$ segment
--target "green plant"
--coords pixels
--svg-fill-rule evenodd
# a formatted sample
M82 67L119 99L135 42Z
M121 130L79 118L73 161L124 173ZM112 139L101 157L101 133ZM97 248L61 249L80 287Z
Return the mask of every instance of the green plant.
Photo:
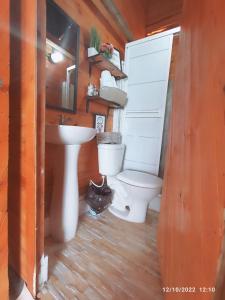
M100 43L100 35L98 33L96 28L94 27L92 27L90 33L90 47L94 47L99 53Z

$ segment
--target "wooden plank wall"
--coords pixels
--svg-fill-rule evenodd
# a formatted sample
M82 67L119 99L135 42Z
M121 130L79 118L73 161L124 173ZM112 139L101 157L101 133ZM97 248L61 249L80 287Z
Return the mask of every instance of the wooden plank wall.
M0 158L0 298L8 300L8 214L7 209L8 187L8 143L9 121L9 58L10 51L9 38L9 1L1 1L0 18L0 32L1 40L0 63L0 113Z
M149 6L149 0L114 0L115 6L117 7L128 26L133 35L134 39L134 40L139 39L145 37L146 33L147 12L148 11L147 7Z
M37 25L36 26L37 12L36 1L24 0L19 1L11 0L11 59L10 78L11 82L10 87L10 133L9 137L10 145L9 153L10 157L9 164L9 203L8 207L9 211L9 263L15 270L20 277L25 280L30 291L35 295L36 257L36 172L36 116L37 112L36 103L36 47Z
M182 13L183 0L148 0L147 16L146 25L146 34L151 33L159 30L172 28L173 27L179 26L181 21Z
M225 2L221 0L216 1L204 0L197 1L191 0L186 0L184 7L184 18L182 22L182 30L179 45L175 78L172 115L168 150L159 228L159 246L162 278L164 286L173 287L196 287L196 291L201 287L215 287L217 265L220 252L223 233L223 216L225 193L224 177L225 173L225 127L224 123L225 101L225 55L225 45L223 38L225 23ZM189 293L165 293L165 300L197 299L202 300L212 299L213 295L208 292L197 293L193 294Z
M93 113L107 114L107 109L103 105L91 104L90 111L89 113L85 113L86 103L85 99L87 91L87 86L90 81L99 86L99 81L100 73L97 69L93 68L91 78L89 78L89 65L87 59L87 50L89 43L89 32L91 27L95 26L98 30L101 36L102 42L110 42L121 51L122 57L124 52L125 40L123 35L116 26L107 19L107 11L99 0L82 1L76 0L71 1L61 0L54 1L80 26L80 59L78 75L78 86L77 109L77 114L70 114L64 113L65 117L69 117L71 119L66 124L76 124L82 126L86 126L93 127ZM82 146L79 158L79 168L78 172L79 178L79 188L81 194L85 193L90 178L96 180L100 179L98 172L97 147L95 139L89 143ZM54 146L47 144L46 149L46 211L48 215L51 196L52 186L52 180L53 176L52 171L52 166L53 162L51 158L51 154ZM62 112L50 109L46 109L46 123L58 124L61 113ZM107 121L107 131L111 130L112 126L112 111Z

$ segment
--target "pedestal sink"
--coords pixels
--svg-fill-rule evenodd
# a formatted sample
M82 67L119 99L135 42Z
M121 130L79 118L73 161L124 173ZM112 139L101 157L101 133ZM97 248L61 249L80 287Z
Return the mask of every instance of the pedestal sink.
M70 240L75 237L78 222L79 210L79 195L78 186L77 165L79 152L81 145L93 139L96 134L96 130L92 128L64 125L46 125L46 142L48 143L55 144L53 156L54 156L54 175L53 192L50 213L50 228L53 238L61 242L65 242Z

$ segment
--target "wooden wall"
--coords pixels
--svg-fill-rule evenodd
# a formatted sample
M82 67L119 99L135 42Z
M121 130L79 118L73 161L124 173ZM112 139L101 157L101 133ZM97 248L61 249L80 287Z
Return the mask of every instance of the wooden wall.
M111 0L119 11L125 22L129 30L132 34L134 40L142 38L148 34L160 30L165 30L174 27L179 26L181 21L182 13L183 0L119 0ZM107 11L103 6L104 1L96 0L90 0L86 2L92 2L107 19L115 30L124 40L124 35L115 20Z
M173 105L167 161L163 190L163 195L160 218L159 231L159 244L161 268L163 286L174 287L196 287L197 294L183 293L165 293L165 299L178 300L185 299L190 300L195 299L202 300L212 299L213 295L209 293L199 293L199 287L215 287L217 265L220 252L223 233L223 216L225 193L224 177L225 173L225 127L224 122L225 100L225 55L225 44L222 37L225 25L225 2L221 0L216 1L204 0L197 1L191 0L186 0L184 7L184 18L182 22L182 30L180 38L174 87Z
M93 113L107 114L107 109L104 105L92 104L90 106L90 112L86 114L86 102L85 98L89 81L95 83L98 87L99 85L100 72L95 68L92 69L91 77L89 79L89 66L87 58L87 50L89 43L89 32L91 27L95 25L101 36L102 42L111 42L114 46L120 50L123 56L125 42L107 23L103 15L99 12L97 13L96 7L93 7L93 1L83 1L75 0L71 1L61 0L54 1L80 26L80 58L78 74L78 85L77 108L77 114L62 113L67 118L71 118L65 123L69 124L89 127L93 127L94 118ZM100 180L98 172L97 147L95 138L94 140L86 144L82 145L79 160L78 174L79 180L79 186L80 194L84 194L87 188L90 179L96 180ZM49 207L49 202L51 198L53 177L52 170L52 164L54 163L51 159L52 155L51 154L55 147L46 143L46 198L47 212ZM51 109L46 109L46 123L58 124L62 112ZM112 110L107 120L107 129L108 131L112 129Z
M147 13L149 4L149 0L114 0L114 2L116 6L120 12L128 26L133 35L134 40L139 39L145 37L146 33Z
M9 262L19 276L26 282L31 293L35 294L36 258L36 220L37 216L36 205L36 189L37 185L36 178L36 149L37 145L36 132L37 121L36 92L36 43L37 29L36 25L37 13L36 1L24 0L19 1L15 0L11 0L11 57L10 80L10 121L9 144L9 197L8 201L9 217Z
M0 63L0 132L0 201L0 298L8 300L8 216L7 209L8 187L8 143L9 121L9 97L8 93L9 87L9 56L10 52L9 45L9 1L1 1L0 18L0 32L1 40Z
M147 16L146 25L146 34L154 32L158 30L167 29L174 27L179 26L181 21L182 13L183 0L148 0Z

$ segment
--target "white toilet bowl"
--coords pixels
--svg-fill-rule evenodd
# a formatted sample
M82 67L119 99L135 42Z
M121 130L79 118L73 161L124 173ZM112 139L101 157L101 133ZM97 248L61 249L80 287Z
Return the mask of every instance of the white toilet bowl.
M122 219L133 222L141 223L145 222L146 215L149 204L150 201L160 193L162 185L162 180L159 178L153 175L137 171L129 170L125 170L117 175L116 177L108 177L108 185L112 188L114 192L112 204L109 208L109 211L116 216Z
M141 223L145 222L146 215L149 203L153 199L160 193L162 185L162 180L156 176L144 172L132 170L125 170L120 172L122 164L125 146L116 144L115 145L105 144L99 144L98 148L99 170L100 174L107 176L107 180L108 184L113 191L113 197L112 204L109 208L109 211L116 216L122 219L133 222Z

